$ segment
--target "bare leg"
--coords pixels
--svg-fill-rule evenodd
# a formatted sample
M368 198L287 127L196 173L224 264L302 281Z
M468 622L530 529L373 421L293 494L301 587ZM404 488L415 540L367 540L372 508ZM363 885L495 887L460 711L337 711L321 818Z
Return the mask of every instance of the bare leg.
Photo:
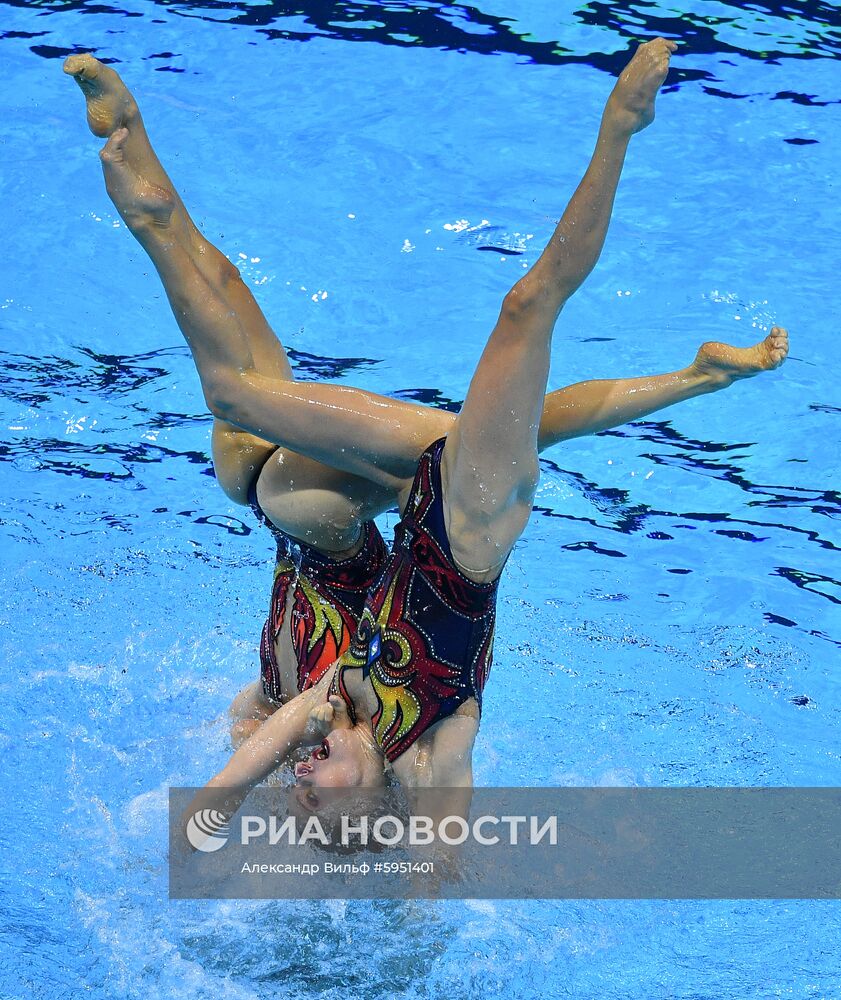
M788 353L788 334L783 328L774 327L765 339L750 347L740 348L718 343L703 344L693 363L684 369L666 374L625 379L584 381L552 392L546 396L538 435L538 450L542 451L561 441L594 433L638 419L682 401L726 388L733 383L779 367Z
M239 273L238 269L202 236L193 223L149 141L137 103L116 73L90 56L72 56L65 62L65 72L74 76L86 98L89 125L95 134L114 137L103 157L108 192L128 227L157 265L168 256L167 266L160 270L163 278L178 270L173 261L190 259L189 273L195 272L212 288L214 300L225 304L229 312L226 335L244 339L257 373L276 382L291 379L292 375L286 354ZM244 504L249 486L275 445L224 420L215 419L213 431L213 458L218 481L230 498ZM190 326L194 337L201 336L201 317L207 289L200 279L187 282L178 278L173 290L181 308L178 323ZM279 527L291 516L292 530L319 545L320 534L316 529L310 536L306 514L287 490L283 495L269 496L268 516L280 516ZM322 488L334 513L343 505L343 498L364 496L367 484L347 476L346 482L333 468L323 468ZM288 450L284 457L286 479L306 480L312 488L318 488L320 465ZM359 516L359 503L347 500L338 521L347 522L343 537L356 538L352 521ZM333 530L325 541L331 551L339 541ZM188 286L199 298L195 303L189 302Z
M602 249L630 137L653 121L655 96L666 75L674 43L659 39L640 46L608 99L593 157L547 248L530 272L507 295L498 321L476 370L463 408L445 445L442 468L448 531L455 561L475 580L493 580L522 531L530 513L538 476L537 450L539 426L548 371L552 331L562 307L594 267Z
M86 96L89 124L94 134L110 136L101 156L108 192L131 231L150 256L163 281L179 326L191 346L210 407L217 419L214 428L214 457L220 479L232 499L245 499L243 486L273 442L301 451L295 444L305 444L310 457L318 460L334 454L342 456L334 465L342 471L365 478L372 465L351 448L338 449L312 438L312 408L303 405L308 389L292 392L294 414L300 418L286 427L287 415L279 405L284 395L271 391L292 378L286 355L234 266L199 234L150 145L136 102L113 70L87 55L67 58L65 71L74 77ZM404 457L406 436L399 438L390 423L389 443L400 441L395 453L410 477L412 464L429 439L446 432L450 415L380 398L374 410L380 429L385 427L393 410L402 416L402 426L411 439L409 459ZM247 398L250 378L266 406L253 414ZM394 487L394 475L383 476L378 467L373 474L374 485ZM365 399L350 389L343 401L350 412ZM325 397L334 414L332 395L320 386L309 389L311 395ZM358 496L364 485L349 480L347 494ZM333 468L324 471L335 494L336 474ZM357 439L367 444L367 429L359 425ZM330 417L319 425L329 439Z
M74 55L65 60L64 71L75 78L86 99L88 123L94 135L111 137L118 129L126 131L120 147L120 156L136 177L136 183L127 188L116 183L109 192L128 227L148 251L150 244L163 238L178 242L192 257L204 278L212 284L238 317L237 334L246 337L256 364L265 375L278 379L291 379L292 373L285 352L235 266L215 247L206 240L195 225L151 145L137 103L116 72L89 55ZM212 443L214 467L221 486L230 498L241 503L246 502L249 484L275 445L221 420L214 420Z
M135 175L150 188L166 192L172 207L171 236L192 252L199 270L237 313L256 365L264 375L280 379L293 377L285 351L241 277L238 268L203 236L193 222L175 188L160 162L150 142L136 101L116 72L90 55L69 56L64 64L64 71L73 76L85 95L89 127L96 136L109 137L118 129L125 128L128 132L121 146L123 160ZM137 221L137 208L130 201L116 206L131 229ZM140 212L145 211L146 206L139 206Z

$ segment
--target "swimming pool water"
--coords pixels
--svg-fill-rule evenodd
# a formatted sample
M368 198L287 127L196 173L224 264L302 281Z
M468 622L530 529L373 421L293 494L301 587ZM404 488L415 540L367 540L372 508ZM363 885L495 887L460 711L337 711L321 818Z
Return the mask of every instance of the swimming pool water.
M477 784L839 785L839 393L836 372L839 124L839 9L830 3L564 3L482 0L477 5L163 2L0 2L2 194L7 246L0 310L2 336L3 772L1 997L410 997L741 998L841 996L836 902L168 903L166 895L166 787L205 781L227 758L224 711L235 690L252 678L272 567L271 540L215 486L209 459L209 426L197 380L152 269L108 203L79 93L60 68L66 53L85 50L114 61L138 97L152 138L198 223L242 269L302 373L450 406L460 401L503 294L538 253L587 162L601 107L633 40L666 33L682 42L653 127L634 141L602 262L559 321L551 384L672 369L687 363L705 338L750 343L776 321L791 328L792 356L780 372L546 453L535 513L502 585L496 659L475 756Z

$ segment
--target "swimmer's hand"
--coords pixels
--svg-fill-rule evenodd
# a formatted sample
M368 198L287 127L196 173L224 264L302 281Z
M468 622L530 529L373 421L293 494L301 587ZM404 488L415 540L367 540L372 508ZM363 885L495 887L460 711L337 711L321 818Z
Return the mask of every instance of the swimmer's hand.
M339 695L331 695L329 699L319 704L310 712L308 725L314 737L320 740L328 735L333 730L339 728L351 728L352 724L344 701Z

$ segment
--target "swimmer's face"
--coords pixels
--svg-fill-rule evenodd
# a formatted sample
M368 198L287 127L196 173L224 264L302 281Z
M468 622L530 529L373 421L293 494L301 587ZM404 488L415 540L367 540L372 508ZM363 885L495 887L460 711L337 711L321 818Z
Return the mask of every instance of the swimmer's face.
M311 811L316 811L323 802L318 789L345 788L363 785L370 787L379 787L385 783L384 772L381 764L372 759L351 729L333 729L310 754L305 761L297 763L294 770L296 782L295 796L302 807Z

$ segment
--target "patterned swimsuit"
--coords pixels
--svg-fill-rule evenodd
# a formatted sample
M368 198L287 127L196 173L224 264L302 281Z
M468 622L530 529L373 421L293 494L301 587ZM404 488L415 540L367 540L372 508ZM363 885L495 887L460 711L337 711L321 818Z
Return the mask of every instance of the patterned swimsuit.
M263 690L267 698L277 703L297 692L282 692L275 643L284 623L290 590L293 594L289 626L297 664L298 692L314 685L346 650L358 626L364 607L367 592L379 575L387 559L387 548L373 521L364 522L362 546L357 554L343 560L333 560L315 548L284 533L268 520L257 499L255 477L248 494L249 504L256 515L272 532L277 542L277 558L268 617L263 627L260 645L261 677Z
M347 693L343 671L358 668L370 679L379 704L373 720L375 738L387 759L393 762L407 750L435 723L453 714L468 699L475 698L481 711L482 692L491 667L498 580L479 584L467 578L455 567L445 529L440 467L445 438L433 443L421 456L406 510L396 529L393 550L384 569L371 588L358 629L333 678L330 694L341 694L355 720L352 700Z

